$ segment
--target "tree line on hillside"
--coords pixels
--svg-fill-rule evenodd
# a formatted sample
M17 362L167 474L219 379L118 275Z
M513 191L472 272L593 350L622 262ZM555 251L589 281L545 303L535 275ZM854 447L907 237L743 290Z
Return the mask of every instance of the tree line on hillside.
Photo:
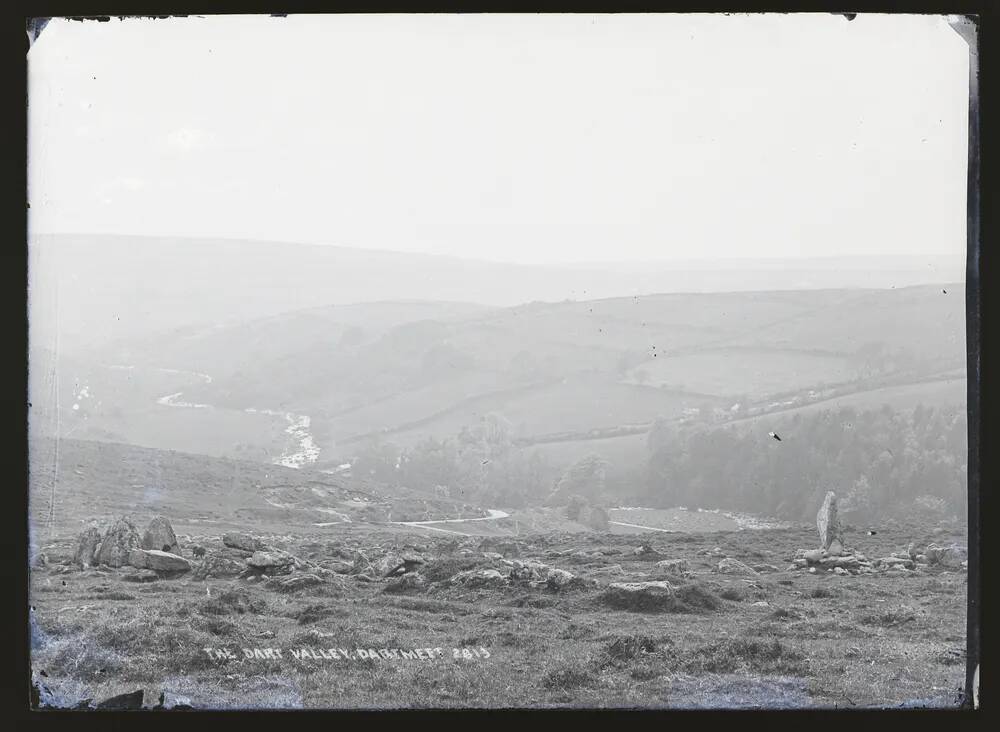
M513 444L513 427L502 415L490 413L477 424L466 427L454 438L440 440L429 436L409 448L402 448L392 442L374 441L367 444L353 460L351 470L353 482L372 482L384 488L403 487L446 498L451 498L482 505L518 508L534 503L537 496L551 490L553 470L536 452L519 448Z
M847 408L794 415L775 424L780 441L758 432L726 428L710 430L679 430L665 421L658 421L648 436L649 459L645 490L638 498L653 506L687 506L749 512L798 519L810 519L828 489L837 492L843 512L855 520L918 511L964 516L967 498L967 413L959 407L918 407L900 412L887 405L878 409L862 410Z
M569 465L552 465L535 451L514 446L511 424L499 414L490 414L450 439L427 438L405 450L390 442L374 441L365 446L352 462L352 482L375 483L384 488L402 487L490 507L519 508L531 505L566 505L581 498L594 505L641 505L664 508L682 506L736 511L810 521L827 490L836 491L848 519L859 520L915 511L962 516L966 507L967 461L966 411L958 407L923 407L900 411L887 406L860 411L850 408L796 414L772 424L781 442L757 431L732 427L690 426L662 419L655 423L647 438L648 458L645 465L614 465L598 454L590 454Z

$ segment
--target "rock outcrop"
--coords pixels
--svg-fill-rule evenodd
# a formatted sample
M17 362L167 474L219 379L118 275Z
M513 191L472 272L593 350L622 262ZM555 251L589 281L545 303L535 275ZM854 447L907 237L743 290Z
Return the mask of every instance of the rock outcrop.
M927 546L924 553L929 563L949 568L961 568L963 564L968 558L968 553L967 548L954 544L944 547L932 543Z
M295 562L293 557L284 553L257 551L246 561L248 568L261 574L276 575L289 574L294 567Z
M449 580L453 584L457 584L472 588L497 588L506 586L509 580L496 569L472 569L457 573Z
M248 534L239 532L228 532L222 536L222 543L228 547L250 552L254 552L264 548L263 542Z
M758 574L754 569L740 561L732 558L723 558L717 565L716 571L725 574L735 574L747 576L755 576Z
M227 557L216 554L213 554L205 558L195 570L192 576L195 579L201 580L211 578L229 578L239 576L246 568L246 563Z

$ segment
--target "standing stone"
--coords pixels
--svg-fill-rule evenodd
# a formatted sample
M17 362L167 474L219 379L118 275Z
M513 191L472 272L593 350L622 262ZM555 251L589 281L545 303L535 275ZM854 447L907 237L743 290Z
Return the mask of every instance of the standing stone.
M179 549L176 536L169 521L164 516L158 516L151 521L142 537L141 549L162 551L177 554Z
M95 556L98 551L101 540L101 535L99 529L95 526L90 526L80 535L77 549L74 556L74 562L84 568L88 567L94 564Z
M842 546L842 531L838 515L836 495L833 491L828 491L817 515L817 526L820 536L821 548L828 551L835 540Z
M128 563L131 550L140 548L141 540L136 528L126 517L120 517L108 530L104 536L96 558L96 563L113 567L120 567Z

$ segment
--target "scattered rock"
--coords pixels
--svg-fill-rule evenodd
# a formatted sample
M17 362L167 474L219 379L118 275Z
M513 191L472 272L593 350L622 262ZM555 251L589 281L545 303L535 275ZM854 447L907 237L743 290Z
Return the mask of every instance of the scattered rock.
M403 575L387 584L383 591L389 593L401 593L409 591L419 591L425 589L427 582L423 576L416 572L412 572Z
M128 564L129 554L133 549L140 548L140 539L137 529L126 517L121 517L108 529L103 538L96 559L96 563L114 567L120 567Z
M802 557L808 564L818 564L826 555L825 550L822 549L806 550L802 553Z
M524 581L536 585L546 585L553 588L560 588L564 587L575 579L574 575L567 571L549 566L543 563L532 560L504 560L503 565L509 569L509 579L517 581Z
M164 516L157 516L150 523L142 536L141 547L147 550L157 550L174 554L180 553L176 536L169 521Z
M827 568L859 569L860 565L860 561L855 555L849 555L845 556L831 556L823 559L820 563L822 567Z
M76 551L74 555L73 562L83 568L93 565L101 540L101 534L99 530L96 526L90 526L80 534Z
M291 572L295 563L293 557L284 553L274 552L257 551L245 562L250 569L262 574L275 575L287 574Z
M833 572L838 575L845 575L849 574L848 570L838 566L833 568Z
M729 558L724 558L719 563L716 572L727 574L737 574L749 576L756 576L757 572L747 565L735 559Z
M565 570L554 568L550 571L545 581L548 586L553 589L561 589L568 586L575 579L575 575Z
M246 551L253 552L258 551L264 548L263 542L248 534L237 532L228 532L222 536L222 541L225 546Z
M754 572L763 573L769 573L778 572L781 570L774 565L766 564L753 565Z
M819 532L821 548L828 551L836 539L842 547L842 530L838 514L837 500L834 491L828 491L817 515L817 528Z
M283 592L291 592L305 588L322 584L323 580L318 576L314 574L302 574L291 577L282 577L274 578L268 581L267 586L270 589L274 589Z
M97 704L96 708L99 710L137 710L142 709L144 695L144 691L141 689L134 692L118 695L105 700ZM136 535L137 540L139 535Z
M246 564L242 562L224 556L216 555L212 555L205 558L195 570L192 576L195 579L202 580L210 578L226 578L235 577L241 574L246 568Z
M399 563L394 566L383 573L383 577L394 577L407 574L416 570L426 562L422 558L414 555L404 555ZM377 569L383 566L381 562L376 565Z
M164 691L160 693L159 702L152 708L158 710L176 710L193 709L194 707L190 698Z
M895 569L904 569L908 570L914 568L914 562L907 558L891 557L883 557L875 560L875 565L892 570Z
M761 608L765 608L769 607L769 603L765 601L759 601L751 604L750 607Z
M689 573L689 562L685 559L670 559L656 562L656 566L669 574L679 576L683 576Z
M503 559L503 555L499 553L495 552L490 552L488 551L483 553L484 558L499 560Z
M472 569L455 574L449 581L453 584L458 584L470 587L501 587L506 585L508 581L497 569Z
M926 548L924 552L928 559L930 564L953 568L958 568L962 567L962 562L967 560L968 553L967 548L954 544L944 547L939 546L935 544L929 544Z

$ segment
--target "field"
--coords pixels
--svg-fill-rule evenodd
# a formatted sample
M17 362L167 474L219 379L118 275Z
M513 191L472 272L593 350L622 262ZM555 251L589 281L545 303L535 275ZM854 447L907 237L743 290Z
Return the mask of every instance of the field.
M762 399L772 394L849 381L854 375L854 371L844 357L818 355L790 350L736 349L717 349L691 354L652 359L637 368L632 377L640 370L652 385L721 396L737 393L734 370L740 374L738 392L754 399Z
M32 664L51 704L68 704L144 689L147 706L163 691L184 697L195 707L390 708L447 707L848 707L955 706L964 677L966 573L931 569L904 576L811 574L785 569L797 550L816 544L814 528L642 535L649 553L636 554L640 537L585 532L532 534L510 539L402 534L348 526L321 533L290 535L258 534L271 546L335 569L322 583L289 592L273 588L269 580L168 578L139 583L124 580L131 570L67 568L75 540L67 533L43 545L44 562L32 568ZM520 582L478 588L449 581L459 571L499 566L499 557L533 559L571 573L576 579L559 589ZM393 550L417 553L427 562L419 569L427 584L407 588L398 580L362 581L346 567L361 553L372 561ZM911 526L884 526L876 537L848 536L871 557L917 542L966 538L954 527L934 533ZM669 603L630 607L606 592L609 582L667 579L677 588ZM758 567L760 573L748 578L720 574L714 568L722 554ZM217 533L180 535L182 555L196 544L223 552ZM655 564L663 558L688 560L691 575L680 580Z

